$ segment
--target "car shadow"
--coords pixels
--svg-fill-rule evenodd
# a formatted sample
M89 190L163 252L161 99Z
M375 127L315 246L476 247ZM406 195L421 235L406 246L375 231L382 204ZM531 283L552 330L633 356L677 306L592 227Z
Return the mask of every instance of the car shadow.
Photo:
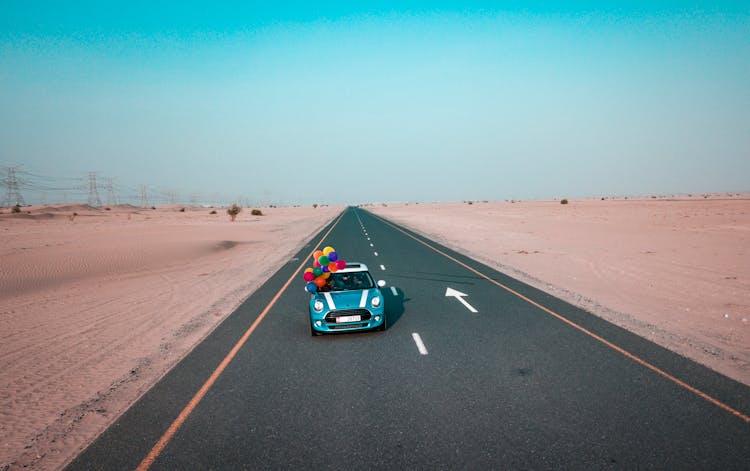
M384 306L387 322L387 331L400 320L404 312L404 303L410 301L410 298L406 297L404 292L400 288L394 287L387 287L380 289L384 299Z

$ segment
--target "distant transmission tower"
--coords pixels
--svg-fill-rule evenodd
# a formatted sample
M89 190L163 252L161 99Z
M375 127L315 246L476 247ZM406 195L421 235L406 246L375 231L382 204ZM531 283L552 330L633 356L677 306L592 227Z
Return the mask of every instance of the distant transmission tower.
M96 180L96 174L93 172L89 172L89 189L88 204L92 206L103 206L98 192Z
M117 205L118 201L114 191L114 186L112 178L107 178L105 187L107 191L107 205Z
M7 190L3 206L13 206L17 205L21 206L25 206L25 202L18 188L18 181L14 171L17 169L9 167L7 170L7 176L5 182Z
M148 206L147 191L146 185L140 185L139 190L140 188L140 196L141 206L144 207Z

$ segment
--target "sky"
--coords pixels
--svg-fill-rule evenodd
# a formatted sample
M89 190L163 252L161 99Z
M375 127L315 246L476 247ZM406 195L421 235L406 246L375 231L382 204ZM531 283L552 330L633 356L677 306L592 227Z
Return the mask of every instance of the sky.
M99 186L109 181L121 200L137 198L141 189L186 201L214 200L280 204L352 204L369 202L534 199L738 191L750 191L750 2L583 2L278 2L53 2L2 0L0 7L0 167L4 194L8 187L7 168L14 168L25 200L50 202L89 195L91 171Z

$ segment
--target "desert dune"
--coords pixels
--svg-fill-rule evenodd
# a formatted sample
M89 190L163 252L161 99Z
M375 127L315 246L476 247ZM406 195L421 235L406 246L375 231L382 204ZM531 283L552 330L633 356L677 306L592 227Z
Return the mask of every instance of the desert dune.
M25 208L21 214L0 213L0 375L0 469L57 469L67 462L189 351L325 225L341 212L342 207L262 208L263 216L253 216L247 208L231 223L225 209L193 208L160 208L153 210L123 206L97 209L83 206Z

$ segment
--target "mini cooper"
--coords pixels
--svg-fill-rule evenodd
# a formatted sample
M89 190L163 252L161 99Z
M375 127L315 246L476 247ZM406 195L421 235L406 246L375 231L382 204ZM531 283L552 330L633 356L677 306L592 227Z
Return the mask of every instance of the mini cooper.
M346 268L330 274L326 284L310 296L309 309L312 336L319 335L326 333L359 331L364 330L386 330L386 315L384 309L383 296L379 288L385 285L385 281L374 282L366 265L361 263L347 263Z

